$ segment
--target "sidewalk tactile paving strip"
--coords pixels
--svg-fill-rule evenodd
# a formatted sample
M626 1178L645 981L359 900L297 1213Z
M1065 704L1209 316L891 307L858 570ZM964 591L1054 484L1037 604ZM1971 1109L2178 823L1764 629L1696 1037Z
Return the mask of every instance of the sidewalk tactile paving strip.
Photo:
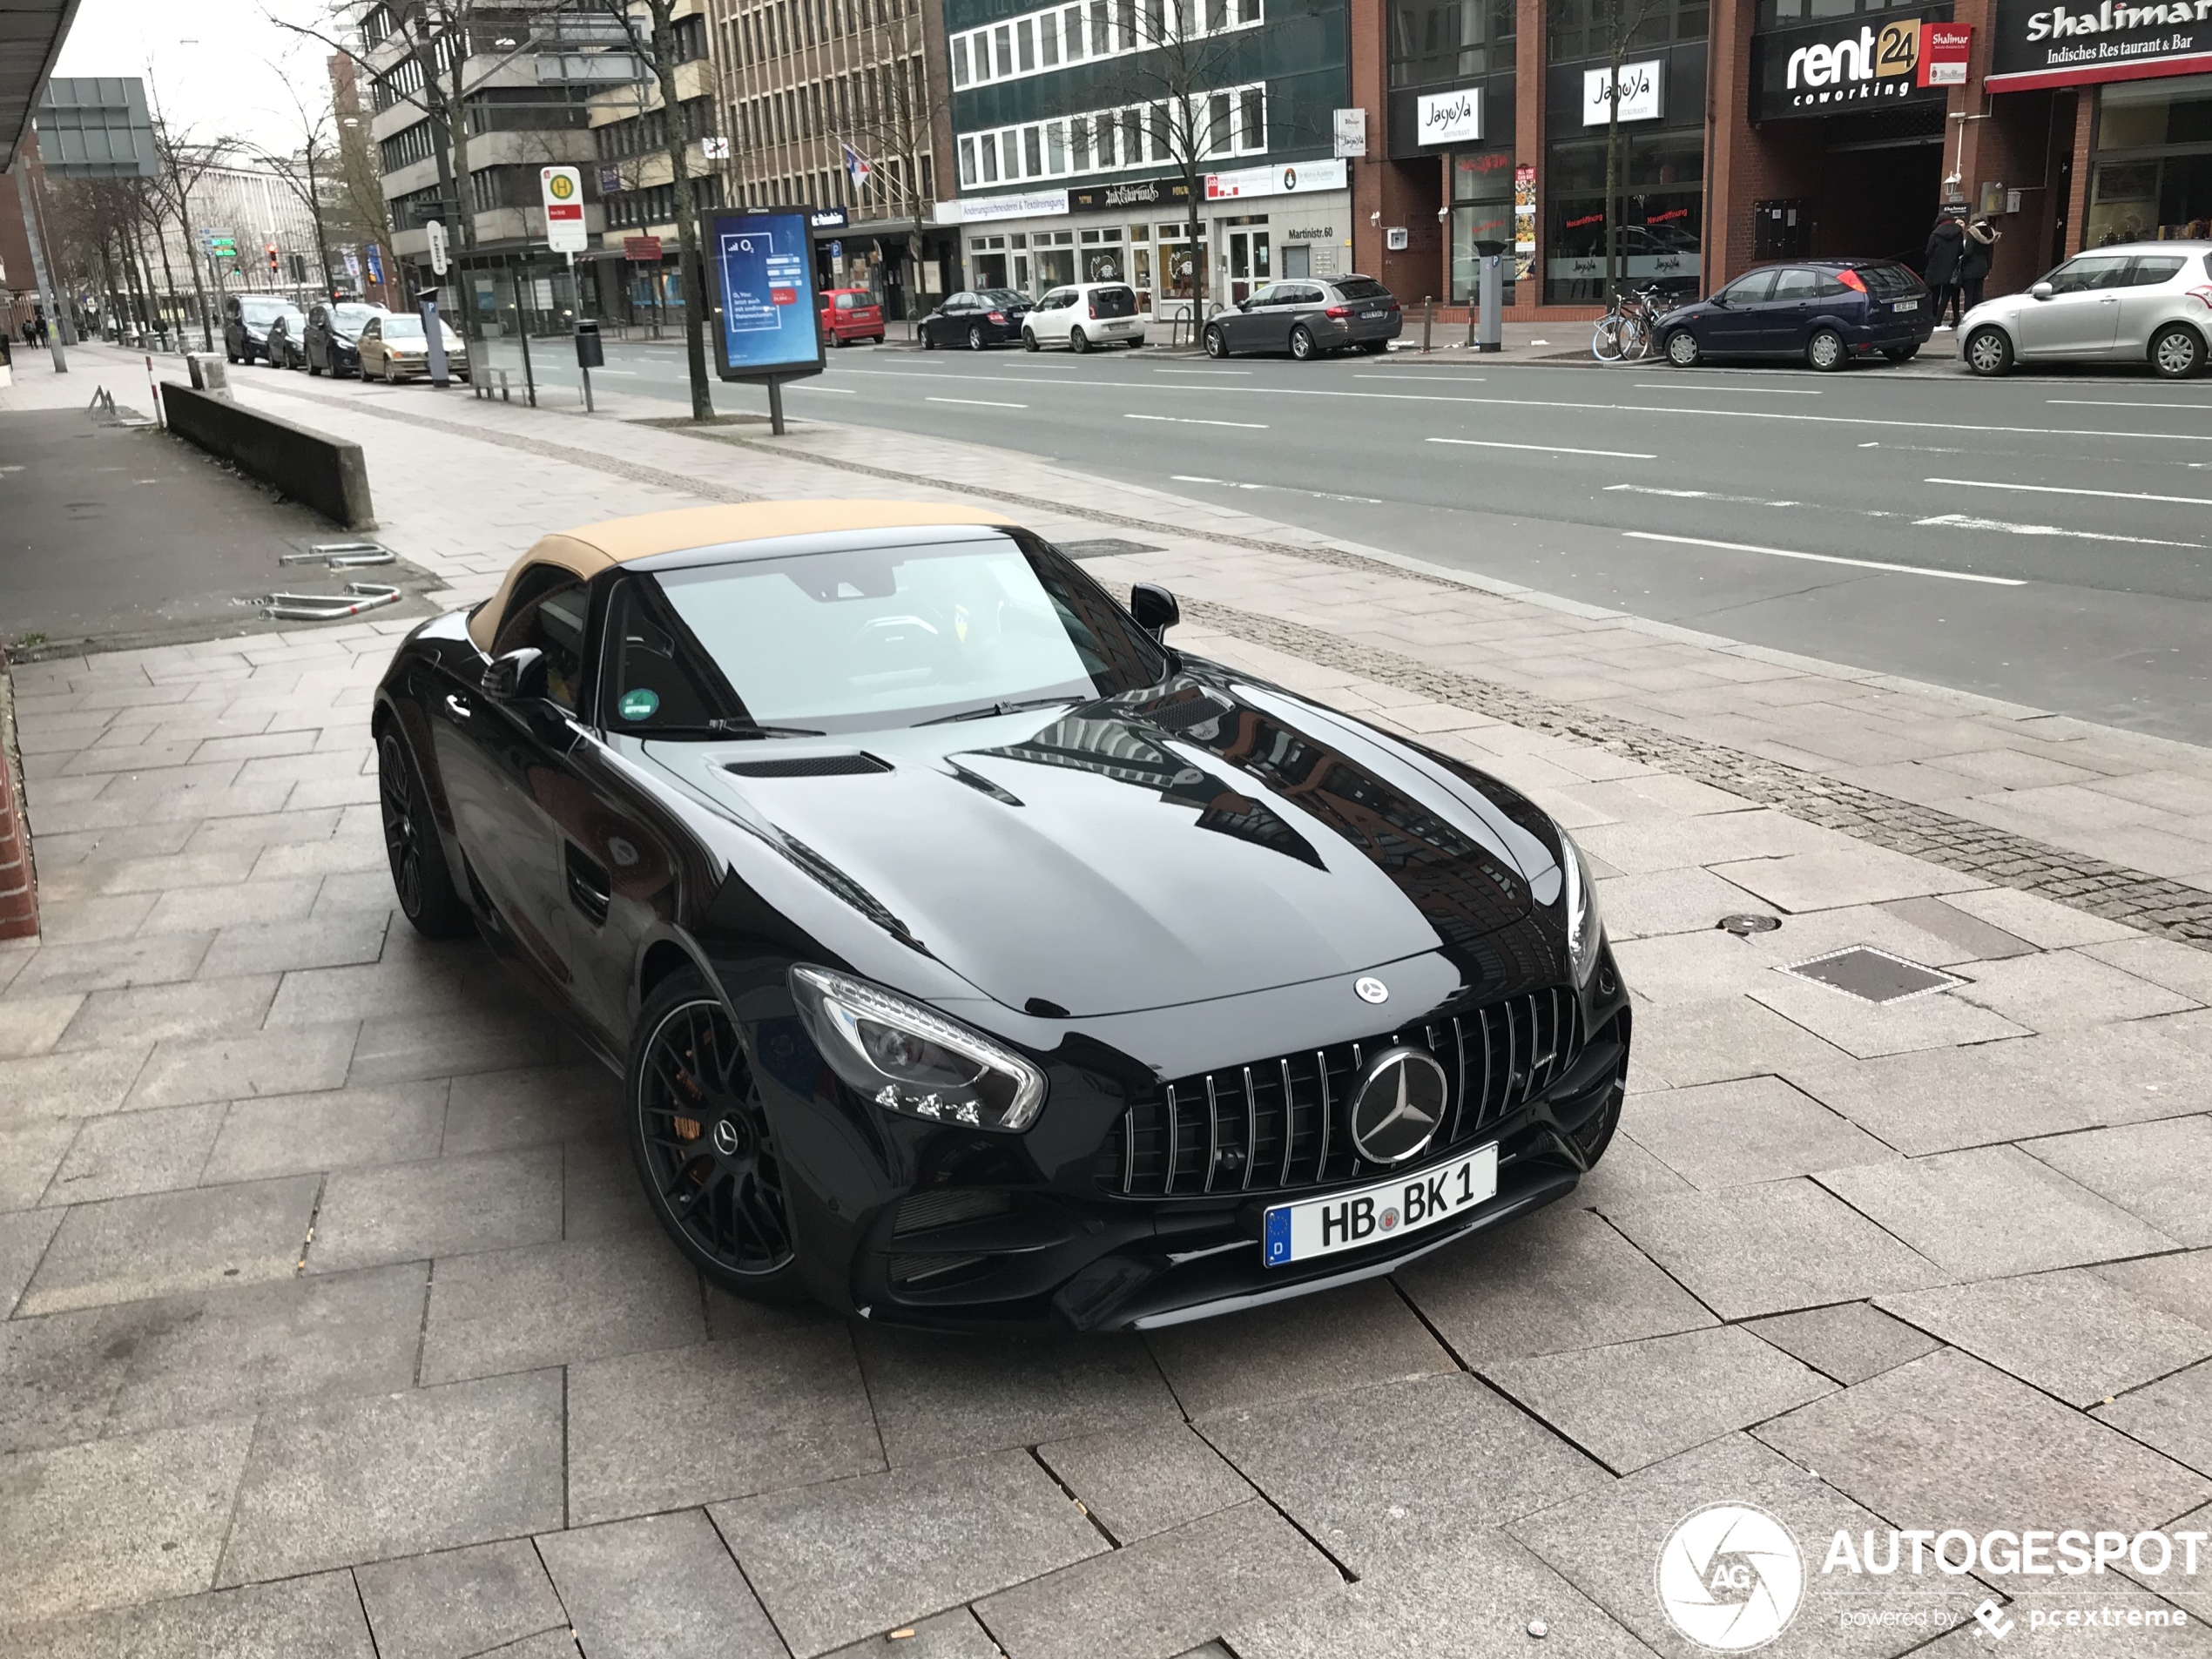
M1784 971L1875 1004L1885 1004L1968 982L1960 979L1871 947L1853 946L1787 967Z

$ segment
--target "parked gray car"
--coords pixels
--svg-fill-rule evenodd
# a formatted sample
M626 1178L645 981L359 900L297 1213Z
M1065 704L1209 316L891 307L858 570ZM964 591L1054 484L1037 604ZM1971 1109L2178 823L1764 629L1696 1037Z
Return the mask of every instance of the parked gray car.
M1351 347L1372 354L1382 353L1404 326L1400 307L1386 287L1370 277L1354 274L1337 278L1284 280L1266 286L1233 308L1224 310L1208 320L1202 338L1208 355L1222 358L1246 352L1285 352L1300 360Z
M2006 374L2017 363L2073 361L2144 362L2164 379L2187 379L2202 373L2212 356L2212 241L2163 241L2108 247L2079 254L2022 293L1988 300L1970 311L1959 322L1964 360L1972 372L1986 376Z

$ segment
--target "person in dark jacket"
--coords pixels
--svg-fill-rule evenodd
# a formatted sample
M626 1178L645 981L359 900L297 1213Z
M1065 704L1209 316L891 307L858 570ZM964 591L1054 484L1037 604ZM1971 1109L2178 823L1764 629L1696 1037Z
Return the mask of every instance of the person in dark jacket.
M1993 263L1995 245L2003 234L1985 217L1979 217L1966 227L1959 253L1956 274L1960 291L1960 315L1981 304L1985 284Z
M1959 316L1958 265L1965 237L1963 227L1957 219L1947 212L1939 218L1928 241L1923 279L1933 297L1934 327L1943 331L1951 328ZM1951 322L1946 322L1946 307L1950 311Z

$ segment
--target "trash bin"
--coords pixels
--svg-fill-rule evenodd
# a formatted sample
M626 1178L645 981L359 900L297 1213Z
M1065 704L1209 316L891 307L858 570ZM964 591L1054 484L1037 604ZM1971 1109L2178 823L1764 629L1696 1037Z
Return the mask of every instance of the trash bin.
M579 319L575 326L575 342L577 363L580 368L587 369L604 367L604 344L597 320Z

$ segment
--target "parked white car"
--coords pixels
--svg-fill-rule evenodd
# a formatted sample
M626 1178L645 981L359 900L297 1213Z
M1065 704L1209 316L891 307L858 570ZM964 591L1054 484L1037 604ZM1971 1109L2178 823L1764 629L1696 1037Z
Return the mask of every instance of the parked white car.
M1116 344L1135 347L1144 345L1144 320L1139 313L1136 292L1123 282L1098 282L1068 285L1049 290L1024 320L1022 339L1025 348L1035 352L1047 346L1063 346L1080 354L1096 346Z
M2164 379L2186 379L2202 373L2212 356L2212 241L2159 241L2102 248L2077 255L2032 286L2029 291L1988 300L1969 311L1959 325L1963 359L1972 372L1985 376L2003 374L2018 363L2065 361L2148 362Z

